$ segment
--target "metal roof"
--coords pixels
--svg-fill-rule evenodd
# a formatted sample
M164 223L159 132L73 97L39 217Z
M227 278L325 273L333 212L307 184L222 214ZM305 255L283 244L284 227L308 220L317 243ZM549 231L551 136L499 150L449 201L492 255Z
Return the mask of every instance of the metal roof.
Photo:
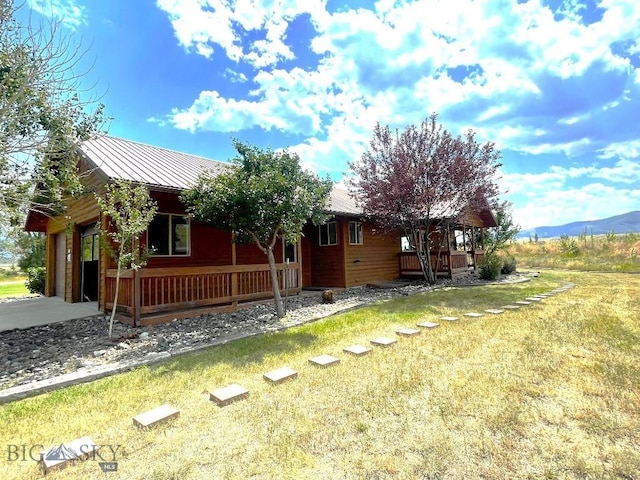
M105 135L100 135L81 144L78 150L108 177L115 180L121 179L157 187L182 190L194 186L201 173L208 171L214 175L222 173L231 164L212 160L197 156L148 145Z
M349 192L345 190L339 189L334 186L331 192L328 200L326 209L327 213L349 215L355 215L357 216L362 215L362 209L357 206L355 200Z

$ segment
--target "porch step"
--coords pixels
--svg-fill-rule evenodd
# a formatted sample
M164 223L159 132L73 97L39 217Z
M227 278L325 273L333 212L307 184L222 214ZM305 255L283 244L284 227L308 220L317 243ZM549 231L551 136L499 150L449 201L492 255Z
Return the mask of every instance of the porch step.
M325 354L309 359L309 363L313 364L317 366L324 367L330 366L336 364L340 362L340 359L327 354Z
M247 398L249 395L249 391L244 387L238 384L231 384L229 386L217 389L210 393L210 400L216 402L219 407L228 405L235 401Z
M390 338L386 337L379 337L372 340L371 341L372 344L376 346L385 347L391 346L393 344L397 342L397 340L395 339Z
M165 404L145 412L133 417L133 424L140 428L150 427L179 416L179 410L167 404Z
M283 382L288 379L293 379L297 377L297 372L288 367L284 367L268 372L263 375L263 378L268 381L278 384Z
M349 353L356 356L362 356L368 354L371 350L372 349L358 344L344 348L343 350L344 352Z
M420 330L418 330L410 328L402 328L396 331L397 336L398 335L408 337L414 336L420 334Z
M82 460L87 458L95 452L97 448L96 444L87 436L85 436L67 443L52 447L47 450L40 453L40 462L43 468L45 474L55 470L62 469L69 465L72 465L76 461Z

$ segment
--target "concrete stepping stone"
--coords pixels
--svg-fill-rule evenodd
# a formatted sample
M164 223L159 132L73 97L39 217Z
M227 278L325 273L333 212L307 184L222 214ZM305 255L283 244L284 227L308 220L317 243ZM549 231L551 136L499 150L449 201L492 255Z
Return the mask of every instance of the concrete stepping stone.
M483 316L483 314L476 312L467 312L469 313L465 313L464 316L474 318L478 318Z
M533 303L529 301L516 301L515 304L520 305L530 305Z
M134 425L141 428L154 426L165 421L175 418L180 414L179 410L167 404L165 404L145 412L133 417L133 421Z
M529 297L524 300L528 301L533 302L538 302L542 300L541 298L537 297Z
M279 384L289 379L293 379L297 377L297 372L292 369L288 367L284 367L265 373L263 376L264 379L273 383Z
M444 316L439 318L441 319L439 320L448 321L457 321L458 319L458 317L450 316Z
M397 329L396 334L401 336L408 337L414 336L420 334L420 330L409 328L402 328L398 330Z
M438 327L440 324L432 322L426 321L425 322L421 322L417 324L417 326L429 329Z
M75 461L83 460L94 454L98 446L87 436L85 436L67 443L52 447L40 453L40 462L43 468L45 474L55 470L62 469L69 465L73 465Z
M330 366L336 364L340 362L340 359L327 354L322 355L318 356L309 359L309 363L319 366L324 367Z
M249 391L244 387L238 384L231 384L231 385L217 389L210 393L210 400L216 402L219 407L229 405L235 401L247 398L249 395Z
M368 354L371 350L371 348L357 344L344 348L343 350L344 352L357 356L362 356Z
M516 310L520 308L520 306L516 305L505 305L501 307L501 308L505 310Z
M486 313L495 314L500 314L504 313L504 310L502 309L496 309L490 308L492 309L486 309L485 311Z
M387 347L397 342L397 340L392 338L384 337L379 337L372 340L371 341L372 345L383 347Z

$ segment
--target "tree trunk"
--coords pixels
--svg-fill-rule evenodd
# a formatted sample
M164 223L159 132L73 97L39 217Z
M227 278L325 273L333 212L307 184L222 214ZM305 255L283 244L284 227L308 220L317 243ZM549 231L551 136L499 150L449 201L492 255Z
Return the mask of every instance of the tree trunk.
M428 246L425 248L424 242L421 241L420 234L420 230L418 229L411 232L414 239L415 247L416 254L424 277L426 281L430 284L435 284L435 276L431 264L430 252Z
M282 300L279 287L275 258L273 252L272 247L267 247L267 253L269 266L271 278L274 301L276 312L277 318L283 318L285 314Z
M124 251L122 243L119 250L119 254L117 264L116 277L115 296L112 309L109 325L108 337L111 339L112 335L113 324L117 307L117 304L119 292L119 284L120 280L121 268L120 258L122 258Z

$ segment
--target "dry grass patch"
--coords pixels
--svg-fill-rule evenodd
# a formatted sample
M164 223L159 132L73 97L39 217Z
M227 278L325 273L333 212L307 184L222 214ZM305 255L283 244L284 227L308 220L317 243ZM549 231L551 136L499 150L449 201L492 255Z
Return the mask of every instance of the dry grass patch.
M640 308L635 300L640 290L640 278L609 274L543 273L539 279L516 285L449 289L390 301L283 332L240 341L118 376L0 407L0 428L7 443L53 444L87 435L100 444L122 445L117 458L119 471L108 478L159 479L237 478L280 479L549 478L638 478L640 464ZM365 345L376 336L393 336L397 328L452 314L462 319L411 338L399 338L395 345L358 358L341 352L343 347L357 343ZM495 307L556 288L562 280L575 281L579 287L516 311L474 319L463 318L463 312ZM132 416L166 402L180 409L180 417L153 430L140 430L132 426ZM237 382L251 390L248 399L220 408L208 400L211 389ZM34 462L4 462L0 467L0 478L40 478ZM95 462L85 462L49 478L105 478ZM286 365L298 371L298 378L275 386L261 379L264 372ZM308 358L325 353L341 358L341 363L324 369L308 364Z

